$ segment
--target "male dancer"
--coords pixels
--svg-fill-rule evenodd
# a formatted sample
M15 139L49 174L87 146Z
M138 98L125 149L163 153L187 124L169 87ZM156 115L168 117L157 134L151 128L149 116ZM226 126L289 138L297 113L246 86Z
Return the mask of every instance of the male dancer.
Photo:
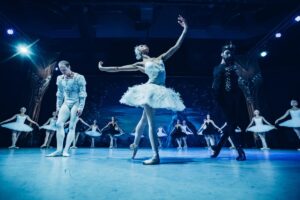
M82 113L84 107L87 94L86 91L86 82L84 76L74 72L71 69L70 62L63 60L58 63L58 65L62 75L57 77L57 101L56 105L58 113L58 118L56 123L57 131L56 135L57 141L57 150L49 155L46 155L50 157L59 156L69 157L70 156L68 152L70 146L74 139L76 122L78 118ZM68 119L70 119L69 128L69 132L67 136L65 148L63 150L63 145L65 134L64 129L64 125Z
M238 81L239 77L246 76L245 71L240 65L235 62L235 46L231 44L223 47L221 55L222 59L221 64L214 68L213 77L214 78L212 88L216 99L218 103L222 109L227 119L227 128L221 138L218 144L211 147L213 152L211 156L214 158L218 156L222 147L230 136L238 153L236 160L241 161L247 160L244 152L240 143L240 134L235 134L235 129L239 124L239 113L241 109L241 103L245 101L244 98L243 93L239 86Z

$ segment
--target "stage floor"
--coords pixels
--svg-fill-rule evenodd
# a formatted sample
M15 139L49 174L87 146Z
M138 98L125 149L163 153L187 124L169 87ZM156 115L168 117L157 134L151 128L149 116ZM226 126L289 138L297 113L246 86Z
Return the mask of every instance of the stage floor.
M161 149L161 164L154 166L143 166L141 161L151 155L151 149L142 149L137 153L137 160L130 160L131 153L129 149L110 149L99 148L91 149L81 148L71 151L72 156L68 158L61 157L49 158L44 156L55 149L43 150L35 148L23 148L16 150L0 149L0 199L16 199L29 200L62 199L66 200L71 199L110 199L114 200L121 199L131 200L136 199L173 199L243 199L258 200L262 199L279 200L288 199L286 200L300 199L300 151L294 150L277 150L263 151L251 149L246 150L248 160L244 162L235 162L235 152L225 148L217 159L209 159L209 150L202 148L191 148L187 150Z

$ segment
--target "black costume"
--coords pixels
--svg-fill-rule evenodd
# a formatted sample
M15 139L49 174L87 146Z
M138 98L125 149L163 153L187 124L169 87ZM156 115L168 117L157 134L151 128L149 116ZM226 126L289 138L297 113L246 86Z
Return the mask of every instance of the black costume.
M238 74L238 70L239 70L232 60L227 61L223 59L225 62L219 65L214 68L213 77L214 78L212 88L216 99L218 103L222 109L227 119L227 128L221 138L218 144L212 147L214 152L212 157L217 157L222 147L230 136L237 150L239 155L236 160L246 160L245 154L241 146L240 134L235 134L235 128L240 125L240 121L241 103L245 102L242 90L240 88L238 82L239 77Z

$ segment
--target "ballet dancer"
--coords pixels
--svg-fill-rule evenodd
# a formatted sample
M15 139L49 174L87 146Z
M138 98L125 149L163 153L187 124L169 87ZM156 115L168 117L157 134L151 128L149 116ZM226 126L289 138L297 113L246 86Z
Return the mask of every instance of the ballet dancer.
M40 148L49 148L51 141L53 136L56 131L57 114L56 110L55 112L52 113L52 117L48 119L48 120L44 125L40 127L40 129L44 129L46 130L46 134L45 137L44 142L41 146Z
M69 61L61 60L58 64L60 71L62 74L57 77L57 99L56 106L58 113L58 117L56 125L57 127L56 137L57 141L57 149L53 153L46 155L49 157L61 156L65 157L69 157L70 155L68 152L71 144L74 139L76 122L78 118L82 113L85 105L85 101L87 96L86 89L86 82L84 76L72 71ZM68 119L70 119L68 135L67 136L65 147L63 149L64 137L65 139L64 125Z
M101 136L101 131L98 126L97 123L96 119L95 121L94 119L93 123L88 130L85 131L85 134L89 135L91 138L92 139L91 144L91 148L94 148L95 146L94 142L94 138L97 137Z
M177 111L183 111L185 107L180 97L180 95L171 89L165 87L166 73L164 63L167 60L180 48L186 34L188 28L184 18L180 16L178 18L178 22L183 28L183 30L175 45L168 50L168 51L157 57L149 57L149 47L146 45L139 45L134 48L137 60L141 59L143 61L120 67L102 67L103 62L101 60L98 66L101 71L111 72L134 71L139 71L146 74L149 78L147 83L130 87L120 100L121 103L131 106L142 107L144 110L141 118L136 128L136 133L134 143L129 146L133 149L133 154L132 158L134 159L136 155L141 135L147 122L148 124L149 137L153 153L152 158L144 161L143 164L150 165L159 164L160 160L157 141L157 135L154 131L154 109L161 108Z

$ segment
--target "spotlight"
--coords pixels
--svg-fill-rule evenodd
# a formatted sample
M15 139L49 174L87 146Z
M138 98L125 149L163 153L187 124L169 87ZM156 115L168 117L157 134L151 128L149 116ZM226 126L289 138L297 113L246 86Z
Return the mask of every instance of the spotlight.
M266 57L268 54L268 52L266 51L262 51L260 54L261 57Z
M58 71L58 67L57 68L56 66L55 71Z
M17 46L17 49L18 53L25 56L29 56L31 54L30 47L26 46L28 45L21 44Z
M281 38L282 34L278 32L278 33L275 34L276 39L277 38Z
M300 16L299 15L295 17L295 21L298 22L300 22Z
M6 30L7 34L9 35L13 35L14 34L14 30L11 28L10 28Z

